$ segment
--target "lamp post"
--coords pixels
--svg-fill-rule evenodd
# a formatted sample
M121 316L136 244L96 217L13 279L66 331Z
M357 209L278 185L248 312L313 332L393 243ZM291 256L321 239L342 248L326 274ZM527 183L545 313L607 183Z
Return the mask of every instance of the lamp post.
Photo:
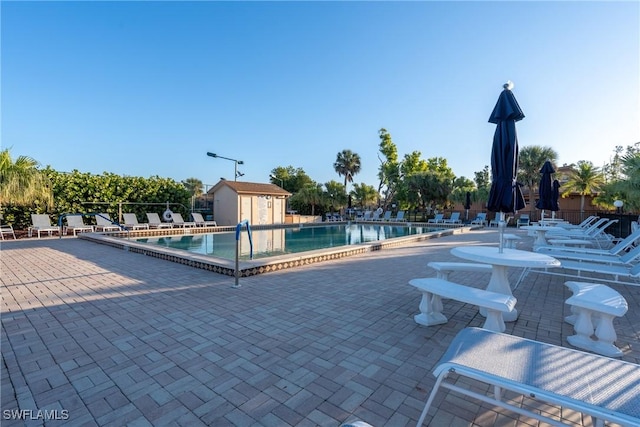
M226 160L233 161L235 164L234 177L234 181L236 181L238 176L238 169L237 171L238 165L244 164L244 162L240 160L233 159L217 155L217 154L209 152L207 152L207 156L213 157L216 158L221 158ZM242 176L243 174L239 175Z
M612 203L616 208L619 218L619 235L618 237L622 238L622 234L621 229L622 231L622 224L621 226L622 220L622 209L624 204L622 200L616 200Z
M277 180L279 180L281 183L280 187L283 188L283 179L278 178L278 177L273 174L270 174L270 178Z

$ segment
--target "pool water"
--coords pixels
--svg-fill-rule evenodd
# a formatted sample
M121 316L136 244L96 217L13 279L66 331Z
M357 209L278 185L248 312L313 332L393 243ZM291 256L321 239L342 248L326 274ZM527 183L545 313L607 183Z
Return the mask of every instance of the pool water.
M358 224L340 224L342 225L316 226L259 230L252 230L253 255L254 259L271 257L276 256L371 242L432 232L434 228L422 227ZM236 243L235 232L220 232L214 233L146 238L136 239L137 242L150 244L227 259L234 260L236 255ZM247 233L244 229L240 235L240 260L250 260L250 245Z

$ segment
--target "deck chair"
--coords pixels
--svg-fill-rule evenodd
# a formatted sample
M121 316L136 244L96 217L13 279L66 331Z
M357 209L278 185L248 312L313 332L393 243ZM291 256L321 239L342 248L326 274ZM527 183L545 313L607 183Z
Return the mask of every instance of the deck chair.
M471 221L471 225L480 225L485 226L487 225L487 221L486 218L487 214L482 212L477 214L476 218Z
M372 221L379 221L380 219L380 213L379 211L375 211L374 213L373 211L372 217L369 219Z
M8 235L12 236L15 241L16 238L15 233L13 229L12 225L6 224L4 225L0 225L0 236L2 240L5 240L5 234Z
M113 222L110 217L108 213L99 213L95 215L97 225L95 226L95 230L98 231L108 232L111 231L119 231L120 227Z
M51 224L50 216L46 214L31 214L32 226L28 226L28 236L32 237L34 231L36 232L39 239L42 232L47 232L50 237L56 231L60 236L60 227Z
M545 254L561 260L564 259L588 262L596 262L606 264L630 265L640 258L640 245L621 255L607 255L581 252L559 251L544 251L543 253Z
M383 221L389 221L391 220L391 216L392 212L388 210L389 211L385 211L384 216L380 219Z
M609 249L601 249L583 248L571 246L541 246L536 249L536 252L556 251L569 252L574 252L587 254L610 255L619 255L627 249L636 245L640 239L640 230L636 230L624 239L615 244L614 246Z
M405 218L405 211L398 211L398 212L394 220L398 222L402 222L406 221Z
M372 214L372 212L370 211L365 211L362 215L358 220L363 221L367 221L371 220Z
M201 213L197 213L193 212L191 214L193 220L197 226L201 226L205 227L212 226L217 226L217 225L216 221L206 221L203 217Z
M521 214L518 219L516 224L517 228L520 228L522 226L526 226L530 225L530 218L528 214Z
M151 213L147 212L146 214L148 219L148 224L150 228L171 228L173 227L172 223L162 222L159 217L158 213L153 212Z
M182 227L195 227L197 223L193 222L185 222L183 218L180 213L173 212L171 216L172 216L172 221L175 226Z
M441 222L451 224L461 223L460 216L460 212L453 212L450 217L451 218L445 219Z
M130 229L136 230L141 229L149 229L149 224L143 223L139 223L137 217L135 213L123 213L124 225L125 228Z
M574 229L578 230L583 229L581 230L585 230L600 218L598 216L592 215L591 215L580 223L576 225L572 224L565 224L561 223L557 224L557 227L559 227L570 230Z
M430 218L427 222L428 223L442 223L444 220L444 214L435 214L434 218Z
M94 232L94 226L85 224L83 218L81 214L72 214L66 216L67 225L63 227L63 232L66 236L71 230L76 237L78 232Z

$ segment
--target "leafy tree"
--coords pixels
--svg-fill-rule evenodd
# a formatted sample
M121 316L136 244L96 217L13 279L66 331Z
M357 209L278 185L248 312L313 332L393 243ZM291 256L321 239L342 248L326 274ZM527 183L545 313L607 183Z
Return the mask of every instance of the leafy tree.
M292 166L283 167L279 166L271 170L271 174L278 179L270 177L270 182L278 185L282 184L282 188L292 193L295 193L308 186L316 183L308 176L302 168L295 168Z
M379 182L377 193L382 194L383 209L396 198L401 182L401 175L400 168L401 164L398 159L397 147L393 142L390 133L382 127L378 132L380 140L379 147L380 154L378 156L380 163L378 174Z
M291 207L303 214L309 213L312 215L316 215L315 210L316 206L324 204L324 193L320 184L310 184L301 189L289 199Z
M451 179L445 175L432 170L416 173L411 175L407 178L410 191L418 195L419 203L423 210L433 207L442 208L446 205L448 197L453 187Z
M53 207L53 194L51 188L51 183L45 173L39 169L39 163L33 158L26 156L20 156L13 160L8 149L3 149L0 153L0 203L4 206L10 205L21 206L30 206L36 204L41 204L50 208Z
M472 194L477 189L473 181L463 176L456 178L453 182L453 189L449 198L451 201L459 203L464 204L466 200L466 193L468 192Z
M540 170L547 159L551 162L555 170L558 156L557 152L550 147L535 146L527 146L522 148L519 153L519 167L517 179L528 187L529 191L529 203L533 210L533 201L537 193L539 181L541 177Z
M379 197L378 191L376 191L375 187L363 183L359 184L355 183L353 185L353 189L350 193L354 200L355 204L363 208L369 207L375 205Z
M592 162L588 161L578 161L575 169L570 172L568 181L563 186L563 190L562 197L566 197L573 192L580 194L581 198L580 210L581 212L581 220L583 219L584 215L585 196L596 193L600 190L604 183L604 177L601 171L598 167L594 166Z
M360 156L356 153L355 153L350 150L346 149L337 154L336 160L333 166L339 176L344 176L344 187L346 192L348 182L353 182L353 177L361 171L361 163Z
M324 183L325 191L325 199L333 209L339 209L344 208L347 204L347 197L344 185L334 180Z
M619 155L616 161L619 162L614 180L612 174L609 175L610 181L608 179L606 184L602 186L602 191L594 200L594 204L611 209L614 201L618 199L624 201L624 206L627 211L640 211L640 143L635 144L627 147L626 154L622 154L622 147L616 147L616 155ZM612 170L611 165L607 165L610 171Z

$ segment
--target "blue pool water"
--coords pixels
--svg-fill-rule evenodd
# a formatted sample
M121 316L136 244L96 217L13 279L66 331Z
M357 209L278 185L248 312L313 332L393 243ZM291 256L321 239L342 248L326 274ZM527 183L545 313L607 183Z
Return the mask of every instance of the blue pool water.
M331 248L348 245L352 245L432 232L435 228L361 224L340 224L342 225L316 226L262 230L252 230L253 254L253 259ZM221 232L217 233L142 238L136 239L137 242L150 244L232 260L235 259L236 243L235 232ZM250 246L247 232L243 230L240 236L240 260L249 260Z

